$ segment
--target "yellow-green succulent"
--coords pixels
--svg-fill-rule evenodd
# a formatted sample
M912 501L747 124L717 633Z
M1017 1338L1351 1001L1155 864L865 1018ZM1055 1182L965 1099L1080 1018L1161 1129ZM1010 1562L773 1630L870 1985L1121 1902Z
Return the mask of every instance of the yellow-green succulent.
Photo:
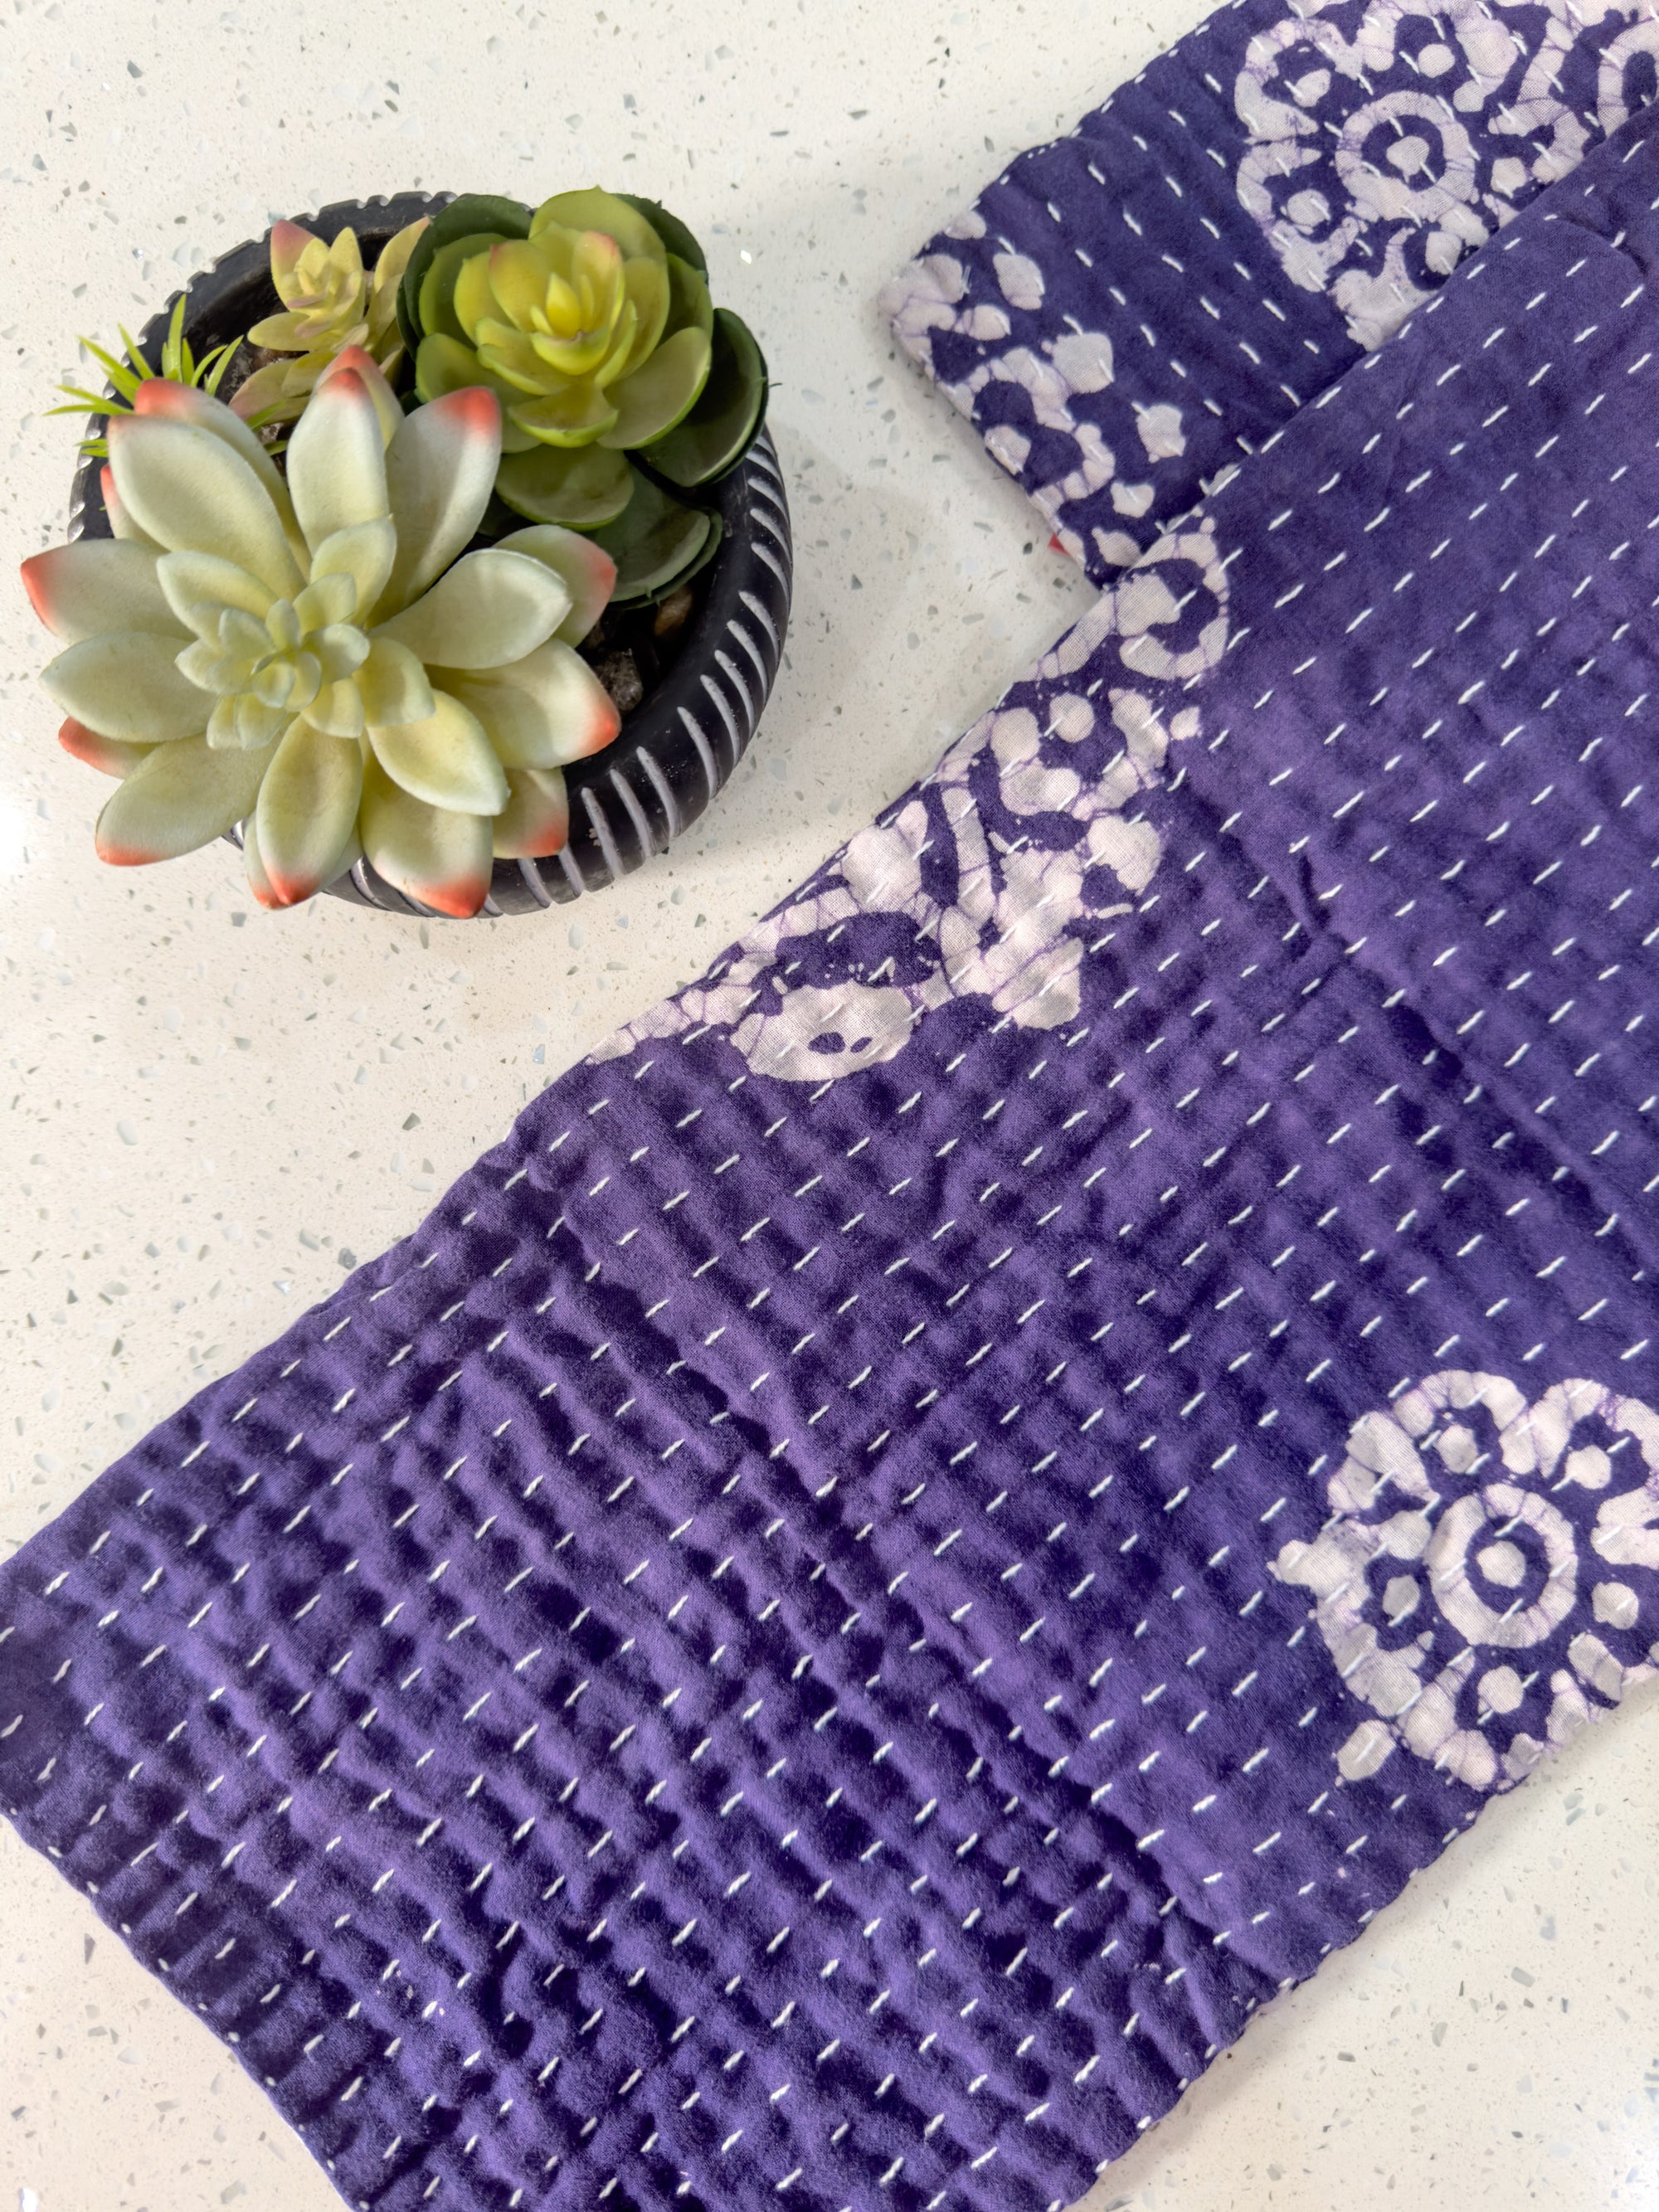
M270 240L270 271L282 310L255 325L246 335L250 344L295 358L275 361L254 371L234 394L231 404L241 420L261 424L295 420L329 366L348 349L362 349L390 380L395 380L404 349L397 310L398 288L428 220L423 216L395 234L382 249L372 271L366 271L356 233L347 226L329 243L287 220L273 226Z
M666 250L652 225L621 200L596 191L561 195L536 211L527 238L481 242L466 237L440 248L421 284L420 309L424 334L416 359L416 387L424 400L480 381L490 385L503 403L503 452L526 453L541 445L565 450L595 446L618 455L661 437L689 412L703 390L711 362L712 306L703 274Z
M618 602L661 596L712 556L720 532L712 509L674 495L713 483L736 465L760 428L767 394L764 361L738 318L712 305L702 250L684 225L656 204L593 188L557 194L532 211L512 200L472 194L447 204L410 255L398 305L422 402L480 384L495 392L503 410L502 459L495 487L505 504L527 518L592 532L619 562Z

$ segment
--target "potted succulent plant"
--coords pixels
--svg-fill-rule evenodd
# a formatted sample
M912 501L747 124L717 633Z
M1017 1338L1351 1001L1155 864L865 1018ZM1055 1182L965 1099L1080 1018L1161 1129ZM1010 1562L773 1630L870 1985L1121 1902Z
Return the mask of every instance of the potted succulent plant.
M98 851L118 864L172 857L226 834L242 844L255 897L282 907L322 890L365 904L459 916L539 910L637 866L704 809L743 755L777 672L788 612L792 556L784 489L764 428L765 364L744 325L710 301L703 254L686 228L654 204L587 190L528 207L484 196L337 205L234 252L198 279L119 360L93 349L112 380L106 396L67 388L95 416L76 489L70 541L24 564L32 600L64 647L46 672L68 750L121 781L99 819Z

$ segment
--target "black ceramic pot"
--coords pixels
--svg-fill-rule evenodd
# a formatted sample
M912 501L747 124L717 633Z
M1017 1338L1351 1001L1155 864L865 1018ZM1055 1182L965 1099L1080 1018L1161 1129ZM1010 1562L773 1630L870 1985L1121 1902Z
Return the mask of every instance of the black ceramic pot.
M572 900L639 867L702 814L732 775L750 742L781 665L792 592L793 547L786 493L769 432L763 430L742 464L711 491L720 506L724 532L717 556L694 586L697 599L672 665L624 721L611 747L565 769L571 823L568 846L553 859L495 862L485 915L531 913ZM186 285L185 332L198 354L240 335L280 306L270 279L268 242L263 238L237 247ZM296 220L325 240L352 226L370 262L397 230L444 205L450 195L410 194L332 205ZM398 913L428 914L362 861L328 891L354 903ZM70 537L110 535L96 459L88 459L77 472L71 497ZM143 331L139 345L152 362L158 359L173 304L172 299Z

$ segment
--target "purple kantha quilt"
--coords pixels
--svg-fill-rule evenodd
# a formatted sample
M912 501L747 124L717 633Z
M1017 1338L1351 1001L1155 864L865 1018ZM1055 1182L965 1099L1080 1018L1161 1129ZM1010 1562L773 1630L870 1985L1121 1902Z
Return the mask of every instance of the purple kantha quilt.
M147 1438L0 1570L0 1803L264 2087L355 2206L386 2212L665 2203L1054 2212L1152 2124L1271 1996L1314 1972L1481 1810L1653 1668L1659 1632L1659 1066L1651 1040L1659 882L1653 736L1659 708L1659 118L1646 110L1613 131L1173 525L940 764L709 970L548 1089L414 1234Z
M901 340L979 428L991 453L1032 495L1060 542L1097 581L1137 559L1220 473L1255 448L1426 301L1449 272L1659 92L1659 9L1653 0L1231 0L1061 139L1024 154L896 279L884 301Z

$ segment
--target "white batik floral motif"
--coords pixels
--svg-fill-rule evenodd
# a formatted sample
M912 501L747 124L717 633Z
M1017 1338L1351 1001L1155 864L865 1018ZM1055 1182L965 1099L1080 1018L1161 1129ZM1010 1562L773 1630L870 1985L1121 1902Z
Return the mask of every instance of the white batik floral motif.
M757 1073L811 1084L860 1071L901 1052L926 1014L956 1000L979 995L1018 1026L1049 1030L1078 1018L1087 942L1098 924L1127 912L1158 868L1162 841L1139 806L1161 780L1170 747L1198 733L1198 708L1180 703L1182 689L1219 662L1228 637L1226 565L1209 523L1168 536L1042 659L1030 677L950 749L929 778L890 816L859 833L801 899L761 921L717 979L665 1002L599 1047L598 1058L624 1054L647 1041L720 1025ZM880 920L873 958L836 944L852 926ZM817 980L790 981L807 963Z
M1659 1413L1588 1380L1563 1381L1532 1404L1510 1380L1485 1373L1437 1373L1353 1425L1344 1463L1328 1487L1331 1517L1313 1541L1286 1544L1274 1565L1277 1576L1314 1594L1314 1619L1346 1692L1372 1710L1338 1752L1338 1768L1352 1782L1374 1774L1401 1747L1476 1790L1502 1790L1524 1778L1548 1747L1562 1745L1656 1668L1659 1633Z
M1125 475L1119 478L1120 456L1106 442L1098 424L1073 410L1073 399L1108 390L1115 379L1113 344L1105 332L1069 327L1033 346L1008 343L1012 326L1007 307L1030 312L1042 305L1046 282L1040 264L1026 255L1005 252L992 258L1003 302L968 301L968 276L961 262L949 253L934 252L907 266L884 291L881 304L906 349L933 374L933 336L945 331L1002 350L983 353L965 378L939 388L971 420L979 397L993 382L1015 383L1029 395L1035 424L1070 438L1075 451L1073 465L1051 482L1030 487L1030 495L1066 550L1081 562L1085 550L1081 538L1061 514L1110 485L1114 508L1128 520L1139 519L1154 505L1155 489L1146 473L1186 450L1182 410L1170 402L1135 406L1135 445L1123 459ZM1020 477L1031 452L1031 439L1014 425L999 422L986 434L986 447L1010 473ZM1118 568L1139 559L1140 545L1128 532L1094 528L1098 557ZM983 218L971 210L951 226L948 234L972 239L984 234Z
M1287 274L1302 289L1328 294L1356 343L1369 349L1381 343L1467 253L1506 222L1531 192L1573 169L1590 143L1627 120L1632 66L1659 54L1659 25L1650 0L1378 0L1358 12L1352 0L1308 0L1252 40L1235 87L1235 106L1251 138L1237 174L1239 202L1266 233ZM1594 97L1582 112L1570 105L1561 83L1564 64L1580 46L1595 53Z

